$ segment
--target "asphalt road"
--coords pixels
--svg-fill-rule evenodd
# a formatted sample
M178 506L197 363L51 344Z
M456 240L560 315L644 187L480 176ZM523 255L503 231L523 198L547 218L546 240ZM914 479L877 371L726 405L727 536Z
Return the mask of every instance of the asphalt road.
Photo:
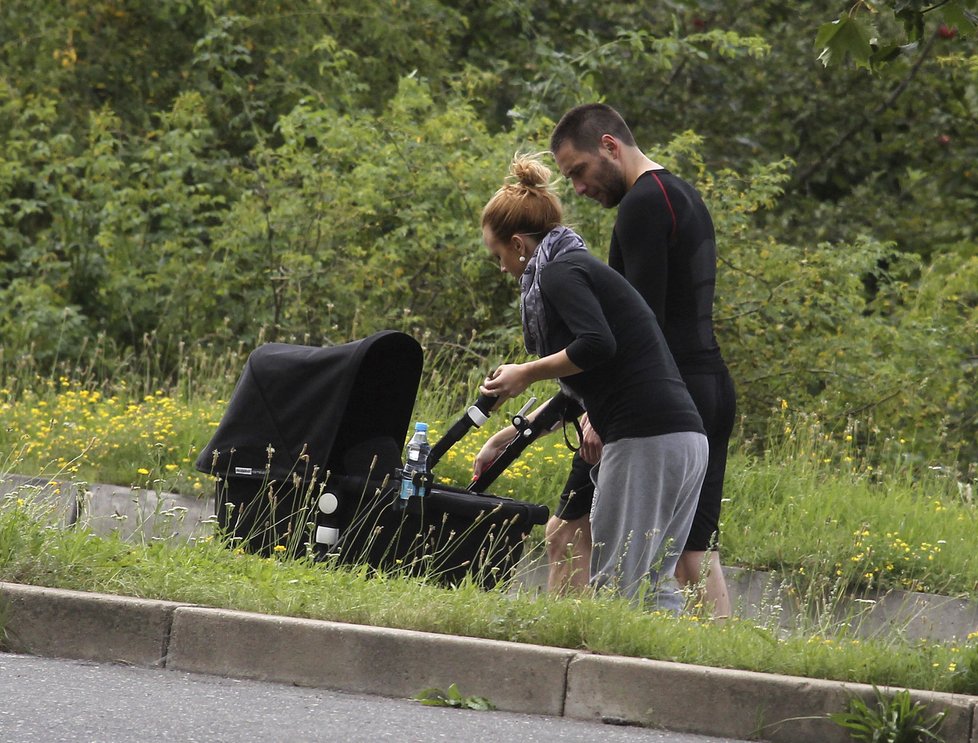
M416 702L162 670L0 653L0 743L152 743L159 742L206 743L337 741L348 743L391 741L406 743L436 741L495 741L591 743L742 743L726 739L507 712L483 712L424 706Z

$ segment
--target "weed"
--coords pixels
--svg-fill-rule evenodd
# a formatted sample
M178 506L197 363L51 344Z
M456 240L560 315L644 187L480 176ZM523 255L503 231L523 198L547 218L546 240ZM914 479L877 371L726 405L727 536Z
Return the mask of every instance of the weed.
M477 696L463 696L455 683L452 683L446 691L433 687L424 690L414 697L424 705L448 707L487 711L496 710L495 705L485 697Z
M828 715L831 720L845 729L853 740L869 743L923 743L927 741L944 742L938 734L946 715L944 711L928 716L927 705L912 701L909 690L901 690L888 697L874 685L875 704L871 707L861 698L855 696L851 698L845 711Z

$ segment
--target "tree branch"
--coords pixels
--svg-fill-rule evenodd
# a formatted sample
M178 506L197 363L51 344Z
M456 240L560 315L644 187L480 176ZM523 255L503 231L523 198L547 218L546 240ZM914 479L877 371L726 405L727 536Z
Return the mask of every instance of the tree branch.
M898 83L888 97L869 113L862 113L850 127L839 135L833 143L812 163L795 176L795 181L798 187L803 188L816 171L820 169L868 122L877 117L895 104L897 100L906 90L917 74L933 47L937 38L936 32L921 51L917 59L903 80Z

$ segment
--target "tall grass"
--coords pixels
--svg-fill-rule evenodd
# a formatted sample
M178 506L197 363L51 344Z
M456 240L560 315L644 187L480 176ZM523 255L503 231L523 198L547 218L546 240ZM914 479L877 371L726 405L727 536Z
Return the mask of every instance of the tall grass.
M849 420L833 429L815 413L793 410L784 402L772 412L763 442L737 437L731 448L721 525L721 551L727 564L780 571L804 594L820 585L873 590L894 588L969 595L978 587L978 553L973 549L978 515L973 496L975 465L963 472L945 463L956 461L953 451L942 461L921 461L910 440L874 431L871 421ZM95 389L91 379L30 377L0 389L0 447L7 471L212 496L211 478L195 470L192 463L215 429L244 358L227 358L223 367L195 368L217 380L211 385L201 382L190 396L182 379L168 389L136 390L127 379ZM483 359L477 364L438 364L428 366L415 405L414 418L429 422L431 441L436 440L478 395L478 387L488 369L502 359ZM539 439L488 489L494 494L555 506L572 457L559 432ZM543 401L557 389L543 382L531 388L523 398L505 403L482 429L474 429L444 456L435 474L441 482L465 487L471 479L473 459L481 446L532 393Z
M366 568L315 563L274 552L269 559L246 554L210 539L184 543L95 538L82 532L53 527L52 516L22 491L0 500L0 579L184 601L218 606L539 643L704 664L918 688L978 692L978 634L960 644L908 643L899 636L858 640L841 624L814 621L792 631L738 619L716 627L694 615L679 619L637 612L628 604L605 598L556 598L502 590L483 591L468 582L449 590L430 580ZM901 588L971 595L978 584L978 558L975 554L974 466L959 471L954 451L929 461L898 435L875 431L870 420L851 419L833 427L818 415L781 404L771 412L767 434L761 441L737 437L731 448L722 525L724 563L778 571L795 594L820 607L848 590L871 591ZM27 365L4 368L0 390L0 474L13 472L69 481L106 482L213 497L214 481L193 469L193 460L212 434L244 362L244 353L215 362L188 353L184 375L165 385L138 375L107 382L94 372L46 376ZM413 416L429 423L435 441L477 396L480 381L493 366L520 353L467 352L470 363L459 363L456 349L434 350L443 363L428 364ZM572 457L558 433L537 441L490 489L493 493L554 506ZM487 437L504 425L527 397L505 404L482 429L473 431L448 453L435 472L441 481L464 486L470 480L472 459ZM556 388L542 383L529 391L544 401Z
M910 442L897 435L884 435L873 430L871 421L848 420L835 432L817 414L790 410L785 402L771 416L765 446L741 438L736 444L727 474L722 525L724 555L735 564L782 570L803 590L809 590L815 582L864 589L899 589L971 595L978 586L978 555L974 549L978 512L972 496L975 474L973 466L963 472L940 462L920 462Z
M627 602L610 597L562 598L507 589L481 590L471 579L449 588L425 578L355 566L317 563L305 558L287 559L275 552L266 558L242 552L208 536L191 543L94 537L82 531L56 528L56 513L16 491L0 499L0 580L174 601L257 612L583 649L588 651L706 665L922 689L978 693L978 632L959 644L905 642L900 637L866 640L780 633L737 618L718 626L692 615L683 617L639 611Z

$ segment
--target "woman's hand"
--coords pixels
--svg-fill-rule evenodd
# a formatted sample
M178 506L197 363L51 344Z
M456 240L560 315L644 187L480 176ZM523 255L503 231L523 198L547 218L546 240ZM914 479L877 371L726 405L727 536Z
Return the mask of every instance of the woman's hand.
M536 380L531 378L528 368L528 364L503 364L496 369L485 381L480 390L483 394L498 396L500 401L518 396L524 392L531 383Z
M473 466L473 475L477 479L503 451L505 449L508 438L502 435L507 430L505 429L491 437L486 442L476 456Z
M590 424L586 412L581 420L582 434L581 446L579 452L583 460L589 464L595 465L600 459L603 447L603 443L598 435Z

